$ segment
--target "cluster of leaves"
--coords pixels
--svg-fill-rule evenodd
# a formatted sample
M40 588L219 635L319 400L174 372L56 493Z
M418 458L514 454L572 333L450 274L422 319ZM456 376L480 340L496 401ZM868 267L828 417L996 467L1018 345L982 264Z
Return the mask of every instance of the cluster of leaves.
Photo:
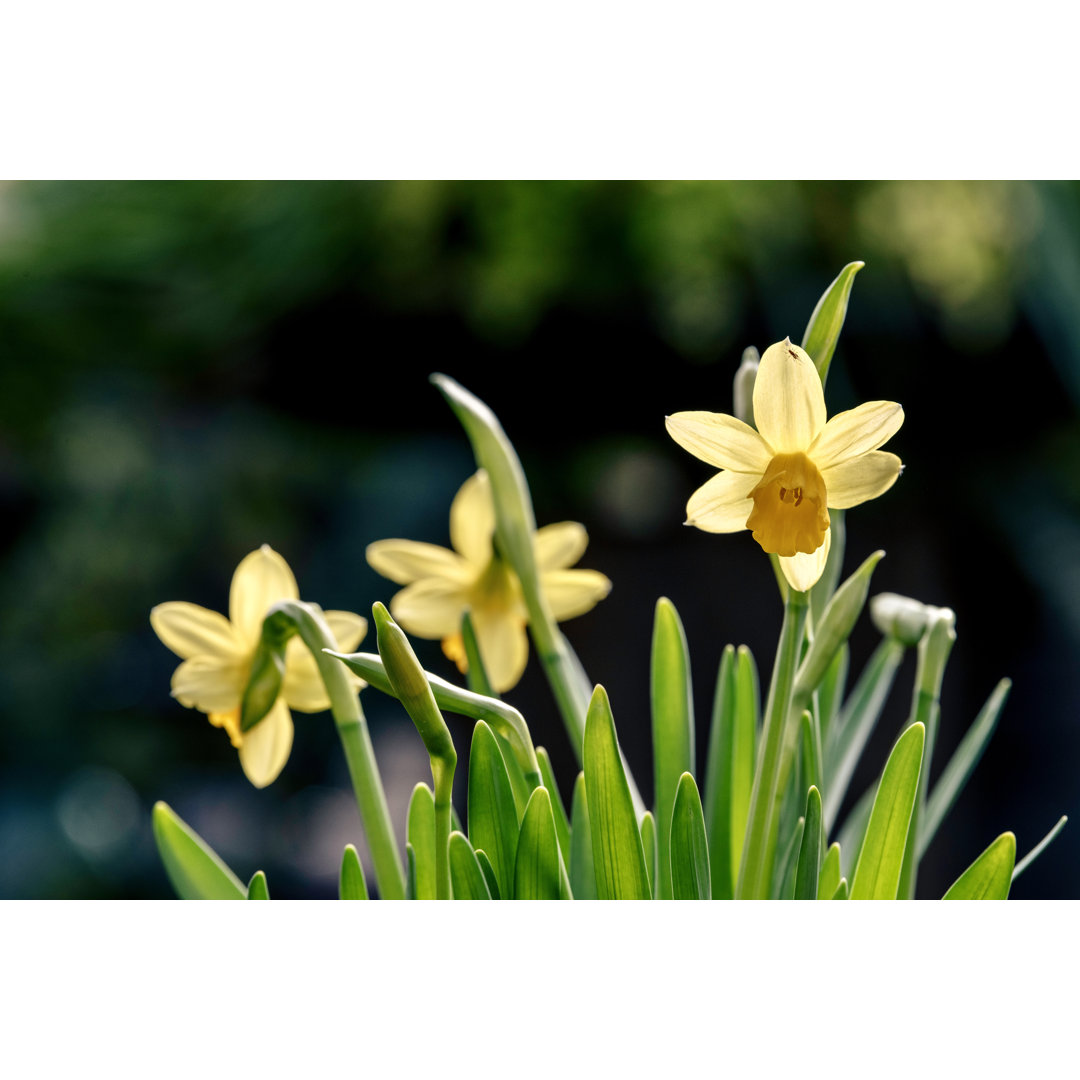
M688 646L676 608L663 597L656 605L651 666L654 803L646 810L621 752L605 688L592 684L546 608L534 561L532 500L517 456L492 411L452 380L433 377L470 437L478 464L490 477L496 512L496 545L521 582L534 642L581 767L568 814L543 747L535 747L525 718L490 691L467 613L461 627L469 659L467 691L423 670L405 635L380 603L373 608L379 653L332 654L376 689L398 698L415 725L430 756L433 785L417 784L408 810L405 895L417 899L729 899L914 899L919 862L985 749L1009 690L1007 679L1000 682L932 788L928 784L942 678L955 635L952 611L881 596L874 613L883 640L850 688L848 638L867 601L871 576L883 552L873 553L846 581L838 585L844 545L841 514L825 574L808 595L785 587L785 619L764 705L755 660L747 648L726 647L718 674L702 788L695 777L695 727ZM154 833L171 881L181 897L269 898L265 876L259 871L247 887L166 805L154 807ZM919 650L911 710L877 781L837 825L847 789L909 646ZM1005 899L1013 880L1063 827L1063 818L1039 846L1018 864L1013 833L998 836L956 880L945 899ZM824 381L859 263L844 270L817 305L803 340ZM468 765L467 823L460 822L449 799L458 758L442 710L475 719ZM365 898L369 892L356 851L350 844L342 856L340 897Z

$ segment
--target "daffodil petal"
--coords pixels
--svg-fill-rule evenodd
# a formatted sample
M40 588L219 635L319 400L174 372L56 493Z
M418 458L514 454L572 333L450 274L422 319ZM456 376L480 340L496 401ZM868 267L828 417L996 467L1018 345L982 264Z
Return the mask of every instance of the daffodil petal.
M578 616L590 610L611 591L611 581L604 575L596 571L581 569L550 570L541 574L541 588L548 602L553 617L559 622Z
M671 437L681 446L695 456L720 469L729 469L736 472L762 474L766 469L772 456L769 448L757 431L739 419L725 414L699 411L685 411L665 418L666 429Z
M747 520L754 507L750 493L760 480L760 476L725 470L713 477L693 493L687 505L687 523L705 531L715 533L729 533L745 529Z
M427 543L396 539L389 539L370 543L366 550L366 557L370 566L383 576L399 584L406 585L423 578L432 577L441 577L466 583L475 575L475 569L460 555L443 547Z
M284 700L279 697L265 717L254 727L243 733L239 754L241 765L246 776L256 788L266 787L279 775L288 759L293 741L294 728L290 712Z
M803 592L807 591L820 579L825 567L831 545L831 528L826 531L824 541L819 548L810 554L799 553L790 557L778 557L781 569L790 586L795 590Z
M538 529L534 536L534 542L537 565L540 572L571 567L583 556L588 543L588 537L584 526L577 522L562 522L549 525Z
M904 420L904 411L898 403L886 401L874 401L862 404L855 408L835 415L830 419L809 449L808 454L822 472L832 466L840 464L879 448L898 431Z
M150 616L151 625L158 637L170 650L185 660L197 656L213 656L225 658L237 658L243 653L244 647L230 622L221 614L188 602L177 601L164 603L153 607Z
M525 619L501 613L491 613L477 610L472 612L473 625L484 666L493 690L498 693L505 692L517 684L525 669L528 658L528 644Z
M331 704L315 659L305 644L295 636L286 647L286 669L281 688L281 694L289 708L306 713L320 712L330 708ZM367 620L354 613L342 611L328 611L323 613L341 652L353 652L366 632ZM365 685L362 681L349 673L349 682L358 689Z
M223 712L239 706L246 679L246 665L231 657L203 655L186 660L176 668L171 680L172 694L184 707L193 707L205 712Z
M495 515L489 480L484 470L479 470L461 486L452 503L450 513L450 534L453 547L471 564L481 567L486 566L492 556L492 538L495 527Z
M903 468L900 458L894 454L882 451L873 451L821 471L827 494L827 505L832 508L845 509L855 506L881 495L893 485Z
M260 637L264 618L270 607L282 599L299 600L299 593L295 578L285 559L266 544L245 557L235 571L230 588L230 619L243 639L253 649Z
M366 633L368 624L366 618L355 613L347 611L331 610L322 613L338 644L338 652L354 652Z
M769 347L762 356L755 383L753 397L754 417L760 435L775 453L805 452L826 425L826 410L821 382L814 364L805 351L786 340Z
M466 590L459 586L441 579L431 578L413 583L397 593L391 600L390 609L395 620L409 633L428 639L440 639L460 630L460 621L467 604Z

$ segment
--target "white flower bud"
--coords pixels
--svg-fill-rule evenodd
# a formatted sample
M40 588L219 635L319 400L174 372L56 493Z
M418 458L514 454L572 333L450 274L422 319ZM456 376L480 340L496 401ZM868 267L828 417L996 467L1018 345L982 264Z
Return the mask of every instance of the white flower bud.
M870 600L870 609L872 621L883 636L894 638L906 646L915 646L922 637L933 613L937 610L916 600L893 593L883 593L875 596Z

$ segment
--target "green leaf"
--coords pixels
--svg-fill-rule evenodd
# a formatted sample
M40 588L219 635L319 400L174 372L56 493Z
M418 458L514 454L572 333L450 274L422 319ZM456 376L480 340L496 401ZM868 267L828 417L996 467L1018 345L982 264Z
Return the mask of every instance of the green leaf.
M651 658L651 704L654 770L654 801L657 824L659 881L656 895L661 899L672 899L672 886L669 848L673 807L680 778L684 772L693 773L695 760L693 703L689 651L682 623L672 602L663 596L656 603Z
M811 315L802 340L802 347L812 359L824 386L837 342L845 320L850 295L855 275L865 264L859 260L846 265L820 298Z
M1061 831L1067 822L1069 817L1063 815L1041 842L1018 863L1012 873L1012 879L1014 882L1026 868L1039 856Z
M876 785L871 785L862 795L848 814L838 833L838 843L841 849L841 876L848 877L853 875L864 841L876 793Z
M339 879L339 899L344 900L368 900L369 896L363 869L357 850L351 842L344 847Z
M415 786L409 803L407 823L407 837L413 853L415 876L415 900L435 900L437 896L435 813L434 795L429 787L421 782Z
M192 900L205 899L247 899L247 890L240 880L211 847L164 802L158 801L152 809L152 824L155 841L169 880L180 899Z
M897 670L904 656L905 646L890 637L881 641L864 669L827 738L824 754L824 772L828 779L823 802L825 830L831 832L858 762L873 731L894 682Z
M942 822L949 812L981 757L992 734L1011 687L1010 679L1001 679L991 694L945 767L927 800L926 811L919 832L919 857L925 853Z
M411 843L406 842L406 900L417 900L416 859L414 850Z
M917 722L908 727L898 739L891 752L878 787L850 892L851 899L896 899L910 822L918 789L925 735L924 724Z
M599 685L595 689L587 712L583 745L584 771L587 792L598 899L649 899L651 895L635 808L623 766L608 698L605 689Z
M838 652L848 639L865 604L872 575L877 565L884 556L884 551L878 550L869 556L849 578L839 587L827 605L822 618L818 621L813 638L797 671L793 691L793 708L801 710L809 706L812 694L824 679Z
M819 882L819 866L822 831L822 806L820 794L816 786L811 786L808 791L806 805L805 822L797 866L794 893L795 900L815 900L818 894Z
M545 748L537 746L537 755L544 787L548 790L551 801L557 838L559 842L560 852L565 866L570 864L570 825L558 789L549 757Z
M817 899L822 900L830 899L838 886L841 879L840 860L841 849L839 843L833 843L826 853L819 876Z
M814 714L817 716L822 748L827 744L829 735L835 724L841 706L847 678L850 654L847 642L837 652L816 692L817 707Z
M491 896L483 872L471 845L466 837L460 831L452 831L449 841L449 859L453 898L457 900L490 900Z
M670 854L673 898L677 900L711 900L711 876L704 818L697 786L692 775L685 771L680 778L672 815Z
M799 816L789 839L782 858L774 866L774 877L772 894L773 898L791 899L794 894L798 857L805 829L805 817Z
M549 793L545 788L538 788L532 794L523 819L517 845L514 875L514 897L518 900L556 900L560 898L560 858Z
M1006 900L1010 890L1016 854L1016 841L1013 832L1006 832L997 837L964 872L946 893L943 900Z
M495 871L501 897L513 897L514 872L519 825L513 793L503 758L491 729L482 721L476 721L471 745L468 775L468 835L471 843L486 852Z
M807 787L813 786L817 788L822 785L822 767L819 731L813 715L808 711L804 711L800 721L803 776Z
M730 900L734 895L752 789L760 708L757 674L752 655L744 645L737 652L728 644L722 655L717 681L711 724L706 774L704 809L709 846L712 897Z
M849 887L846 878L842 878L839 883L835 891L830 898L833 900L845 900L849 898Z
M269 900L270 898L266 877L264 872L260 870L254 874L249 883L247 889L247 899L252 900Z
M475 849L475 855L478 863L483 873L488 890L492 899L497 900L501 899L501 895L496 875L491 863L486 853L481 849Z
M657 844L655 818L651 812L646 811L639 824L642 846L645 858L646 869L651 897L656 898L657 882L656 874L657 858Z
M467 609L462 615L461 634L467 662L466 679L469 690L474 693L492 699L498 699L499 695L493 690L483 662L470 613Z
M576 778L572 799L571 822L571 856L569 869L572 892L576 900L597 900L596 880L592 849L592 834L586 792L584 772L580 772Z

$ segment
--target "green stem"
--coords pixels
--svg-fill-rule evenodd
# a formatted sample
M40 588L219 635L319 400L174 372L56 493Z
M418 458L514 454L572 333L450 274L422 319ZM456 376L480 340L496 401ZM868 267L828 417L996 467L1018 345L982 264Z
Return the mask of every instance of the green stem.
M432 757L431 764L433 779L435 814L436 898L440 900L448 900L452 898L449 862L449 841L452 825L452 806L451 801L455 768L455 763Z
M769 849L779 783L781 759L794 681L808 610L808 594L787 588L783 623L773 671L753 787L741 866L735 895L737 899L764 899L768 897L770 880Z
M322 650L337 650L337 643L322 617L306 605L296 601L282 601L271 611L281 611L293 621L299 635L314 658L331 703L331 710L345 755L363 826L372 857L377 886L381 897L388 900L405 899L405 876L392 825L389 809L365 718L356 692L350 683L347 670L336 658Z

